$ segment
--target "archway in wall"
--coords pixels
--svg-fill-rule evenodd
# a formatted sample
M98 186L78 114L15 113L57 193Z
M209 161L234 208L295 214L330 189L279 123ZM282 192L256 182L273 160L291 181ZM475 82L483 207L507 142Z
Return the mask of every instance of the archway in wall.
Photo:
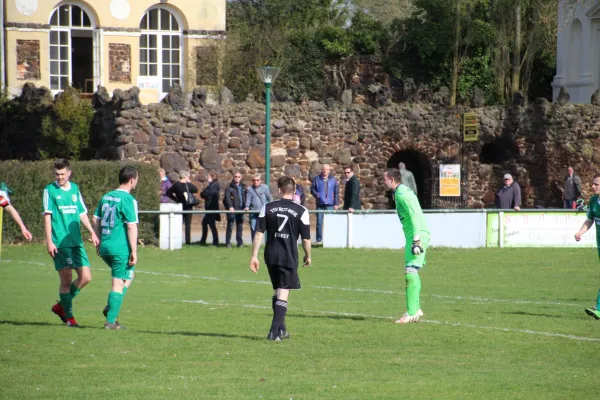
M431 191L432 179L432 172L430 159L423 154L415 150L408 149L396 152L390 157L387 163L387 168L398 168L399 163L403 162L408 170L413 173L417 186L418 191L417 195L422 208L424 209L428 209L432 208L432 195ZM394 201L390 194L390 202L389 204L390 208L394 208Z

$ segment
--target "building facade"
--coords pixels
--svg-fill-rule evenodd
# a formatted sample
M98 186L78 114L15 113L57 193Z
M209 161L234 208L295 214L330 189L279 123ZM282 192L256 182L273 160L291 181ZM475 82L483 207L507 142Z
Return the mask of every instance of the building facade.
M128 89L133 86L140 87L140 102L147 103L160 101L174 84L179 84L185 92L191 92L195 86L217 86L219 82L219 62L222 45L225 38L226 0L7 0L0 0L3 4L2 79L11 94L18 95L26 82L48 87L55 95L70 85L85 93L93 93L98 86L105 86L110 93L116 89Z
M553 82L553 97L555 101L561 87L565 87L570 96L570 103L590 103L592 94L600 88L600 0L588 0L580 2L577 7L568 6L566 0L560 0L558 21L557 60L556 75Z

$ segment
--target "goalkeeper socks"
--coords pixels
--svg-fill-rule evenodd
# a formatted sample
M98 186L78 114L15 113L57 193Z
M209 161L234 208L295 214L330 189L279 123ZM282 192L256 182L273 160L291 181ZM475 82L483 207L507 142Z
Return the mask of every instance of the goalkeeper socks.
M410 316L414 316L420 308L420 300L421 282L418 273L405 274L406 282L406 297L407 311Z
M599 289L597 297L597 301L596 308L598 310L600 310L600 289Z
M287 301L280 300L276 300L274 310L274 315L270 331L275 334L278 334L280 327L285 325L285 318L287 311L288 304Z
M60 299L60 303L65 313L65 317L68 319L73 318L72 305L72 298L71 293L60 293L59 295Z
M123 299L123 294L121 293L110 291L108 298L108 308L109 306L107 317L107 321L112 324L114 324L119 314L121 307Z
M79 293L80 292L80 288L78 287L72 282L70 288L71 299L74 299Z

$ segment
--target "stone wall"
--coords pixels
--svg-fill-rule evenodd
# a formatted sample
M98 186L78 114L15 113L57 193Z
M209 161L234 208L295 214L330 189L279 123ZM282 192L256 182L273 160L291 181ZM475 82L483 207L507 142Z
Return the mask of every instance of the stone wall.
M109 43L109 82L131 83L131 46L127 44Z
M41 79L40 66L40 44L39 40L23 40L17 39L17 80L37 80Z
M590 193L588 184L600 161L600 107L591 105L553 105L544 100L540 100L529 108L517 107L448 108L429 104L396 104L375 108L363 105L329 105L313 102L301 105L286 103L272 103L272 151L271 174L272 190L276 193L274 182L283 174L293 176L308 190L311 178L318 174L323 163L330 163L337 179L343 180L343 166L351 162L355 164L361 184L361 200L365 208L385 208L389 206L388 197L381 180L384 169L403 160L418 179L420 200L425 208L466 207L477 208L493 206L495 190L500 186L502 175L509 171L522 186L525 207L560 206L562 183L568 165L572 165L583 179L586 196ZM264 172L265 106L254 102L216 106L195 103L177 111L167 104L155 104L114 111L114 132L105 132L106 148L114 151L118 158L141 160L161 165L168 173L190 168L195 181L203 187L208 171L216 170L223 191L237 169L243 173L245 183L249 184L252 174ZM436 195L438 166L447 163L463 163L463 199L440 198ZM478 114L481 141L461 146L461 114L469 110ZM314 199L308 195L308 207L314 207Z

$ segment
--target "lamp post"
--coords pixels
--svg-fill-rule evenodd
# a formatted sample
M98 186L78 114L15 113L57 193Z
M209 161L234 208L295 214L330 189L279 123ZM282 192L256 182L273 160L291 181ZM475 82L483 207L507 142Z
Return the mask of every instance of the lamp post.
M280 68L266 66L268 67L259 67L257 70L260 80L264 83L266 90L266 118L265 147L265 185L270 189L270 152L271 142L270 103L270 94L272 85L280 70Z

